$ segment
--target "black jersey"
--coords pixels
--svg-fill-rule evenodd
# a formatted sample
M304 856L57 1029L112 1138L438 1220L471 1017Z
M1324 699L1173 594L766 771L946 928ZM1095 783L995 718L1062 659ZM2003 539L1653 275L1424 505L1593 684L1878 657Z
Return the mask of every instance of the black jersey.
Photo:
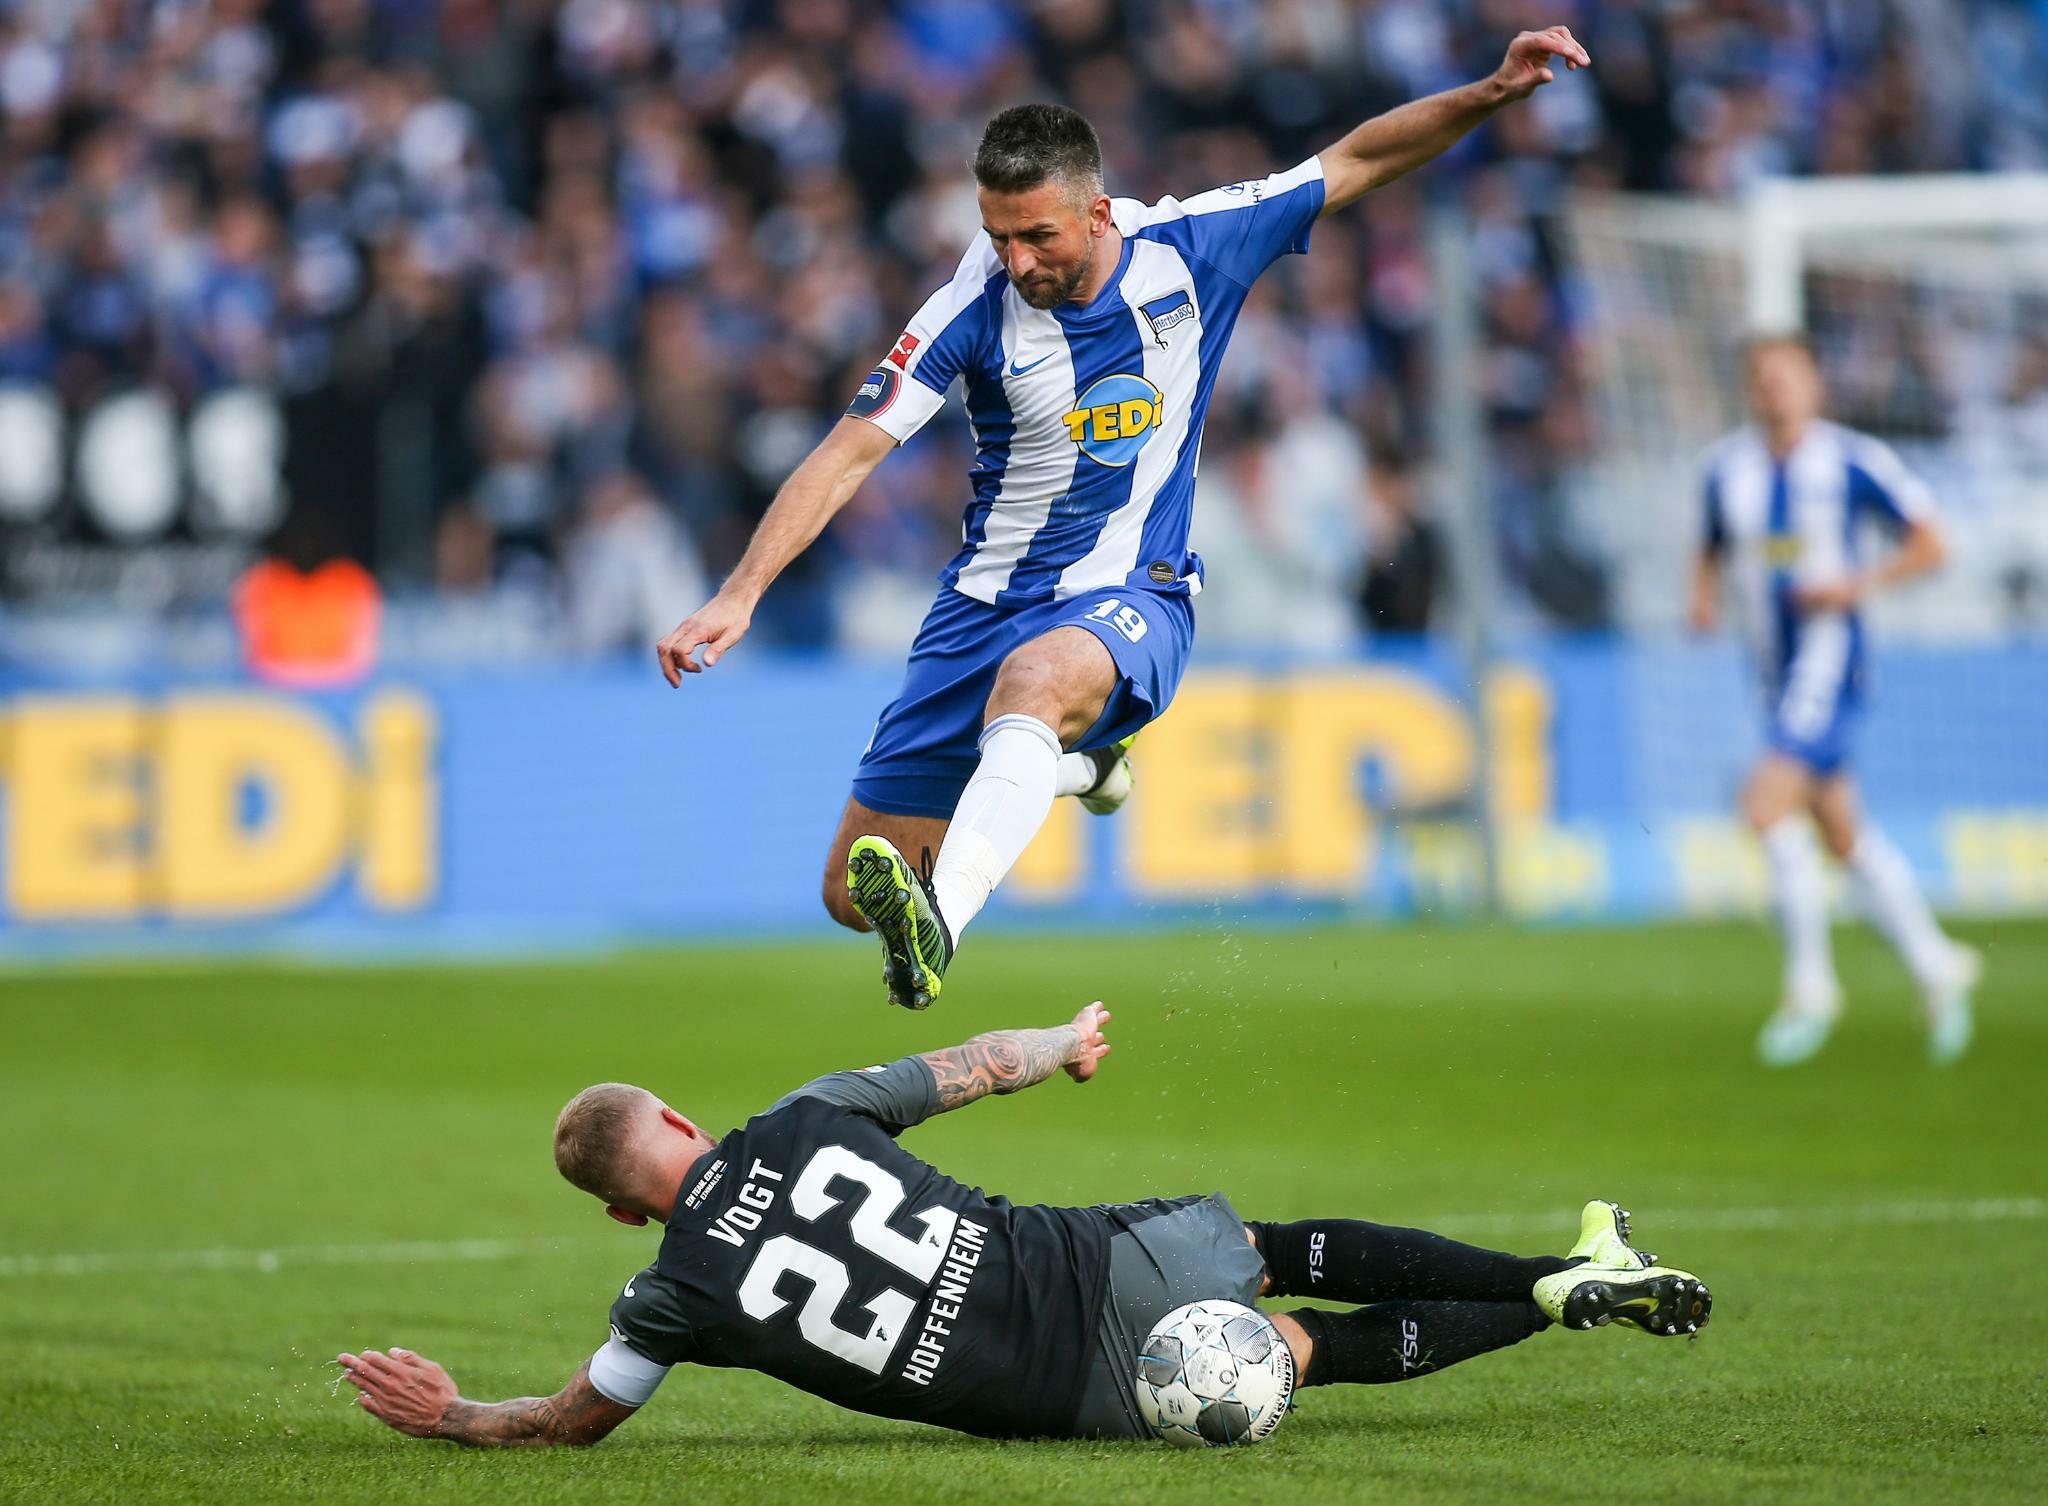
M693 1168L673 1210L655 1263L630 1281L611 1311L614 1339L593 1363L592 1382L617 1401L640 1404L668 1366L684 1362L759 1370L850 1409L992 1436L1063 1435L1073 1426L1103 1300L1111 1222L1103 1210L1020 1205L953 1181L897 1144L894 1135L937 1109L931 1068L914 1056L884 1068L820 1078L733 1131ZM631 1354L606 1357L622 1343Z

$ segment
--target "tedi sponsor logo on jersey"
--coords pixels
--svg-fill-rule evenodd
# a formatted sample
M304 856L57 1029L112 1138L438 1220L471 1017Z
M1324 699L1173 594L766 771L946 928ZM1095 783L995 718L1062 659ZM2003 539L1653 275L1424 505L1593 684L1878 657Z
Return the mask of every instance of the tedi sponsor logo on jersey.
M1799 563L1803 552L1803 539L1795 533L1786 532L1766 535L1761 541L1760 551L1766 567L1774 569L1789 569Z
M1131 464L1163 419L1163 395L1153 383L1141 376L1121 373L1098 379L1081 394L1074 409L1062 416L1070 437L1088 457L1106 466L1119 467Z

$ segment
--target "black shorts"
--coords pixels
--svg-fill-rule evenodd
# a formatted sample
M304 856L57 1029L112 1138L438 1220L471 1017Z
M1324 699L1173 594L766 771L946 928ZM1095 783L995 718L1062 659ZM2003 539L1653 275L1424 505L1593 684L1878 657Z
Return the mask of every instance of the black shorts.
M1266 1273L1264 1263L1229 1201L1219 1193L1115 1206L1106 1210L1122 1227L1111 1238L1108 1280L1096 1347L1073 1429L1075 1437L1142 1439L1152 1436L1136 1407L1136 1358L1154 1326L1171 1310L1193 1301L1218 1298L1254 1305Z

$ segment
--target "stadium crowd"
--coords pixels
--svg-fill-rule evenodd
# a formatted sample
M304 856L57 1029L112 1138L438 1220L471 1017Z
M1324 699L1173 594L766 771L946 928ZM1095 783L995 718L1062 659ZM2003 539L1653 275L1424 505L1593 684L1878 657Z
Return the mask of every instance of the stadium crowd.
M945 279L978 219L966 166L982 121L1004 103L1052 96L1085 111L1103 136L1111 192L1151 199L1290 165L1368 113L1487 72L1515 30L1564 20L1585 40L1597 65L1504 115L1441 166L1319 226L1314 255L1277 267L1246 309L1210 418L1195 539L1212 566L1203 633L1325 645L1429 620L1443 560L1428 478L1426 214L1433 195L1462 195L1484 294L1482 381L1505 577L1548 620L1591 625L1604 617L1600 562L1575 540L1559 467L1589 429L1572 294L1543 215L1572 184L1733 194L1757 174L2048 166L2048 3L2035 0L251 0L16 0L0 17L0 380L47 385L70 414L140 383L182 404L240 383L276 393L284 414L290 511L271 544L290 559L346 554L371 565L395 601L419 594L476 616L480 642L639 649L688 610L926 292ZM901 645L957 535L969 438L953 416L885 465L823 542L770 596L756 631L783 644ZM33 525L92 535L74 510Z

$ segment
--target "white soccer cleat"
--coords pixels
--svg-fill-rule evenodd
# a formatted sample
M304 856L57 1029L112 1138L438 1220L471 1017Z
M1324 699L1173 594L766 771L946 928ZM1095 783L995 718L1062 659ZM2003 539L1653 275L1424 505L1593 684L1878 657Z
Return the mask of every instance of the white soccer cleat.
M1077 797L1084 809L1095 815L1111 815L1126 802L1134 788L1134 775L1128 753L1137 736L1133 734L1110 747L1087 750L1083 755L1093 762L1097 770L1097 782Z
M1971 994L1981 979L1983 968L1982 955L1974 948L1959 944L1952 946L1953 965L1947 977L1922 991L1928 1027L1928 1055L1936 1065L1950 1065L1965 1055L1974 1037L1974 1015Z
M1838 998L1817 1006L1817 1002L1788 1002L1765 1024L1756 1042L1757 1055L1765 1065L1774 1068L1786 1068L1802 1064L1817 1055L1826 1044L1839 1017L1840 1007Z

